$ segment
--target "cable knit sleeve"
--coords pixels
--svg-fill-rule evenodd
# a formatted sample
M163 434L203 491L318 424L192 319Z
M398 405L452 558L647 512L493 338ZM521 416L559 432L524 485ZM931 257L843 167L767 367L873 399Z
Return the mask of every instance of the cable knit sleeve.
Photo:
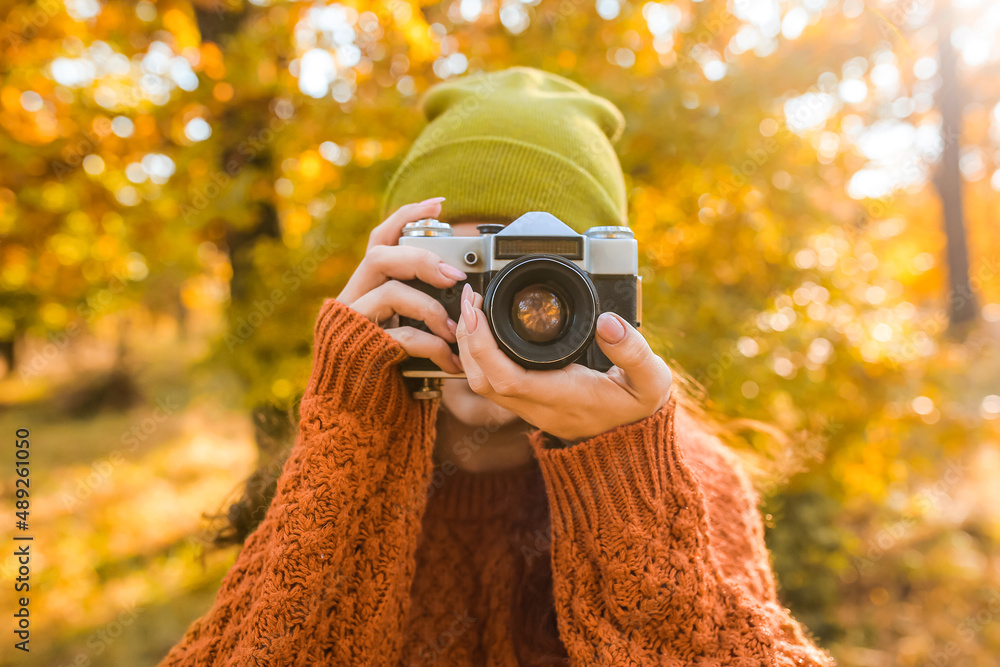
M803 629L778 602L754 494L722 442L698 428L676 400L676 393L651 417L560 449L547 449L545 433L532 433L532 444L544 476L552 513L554 590L561 635L574 665L650 665L829 666L833 660L809 641Z
M315 328L313 372L301 404L298 438L278 480L275 496L262 523L248 539L222 584L212 608L192 625L160 665L192 667L250 665L282 667L328 664L395 664L401 652L402 621L407 616L417 543L431 470L435 402L412 400L395 365L405 358L405 351L384 330L334 299L323 303Z

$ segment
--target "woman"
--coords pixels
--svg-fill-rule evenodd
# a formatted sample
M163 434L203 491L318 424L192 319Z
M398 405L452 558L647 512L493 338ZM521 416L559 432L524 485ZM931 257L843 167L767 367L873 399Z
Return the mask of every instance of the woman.
M545 210L579 230L602 224L626 225L625 183L613 146L624 124L616 107L564 78L524 67L438 84L425 97L422 108L430 121L388 186L385 210L394 212L371 232L367 254L339 296L323 303L315 328L314 367L300 410L299 437L285 465L266 516L246 542L209 612L195 622L162 665L831 665L777 600L755 496L733 457L672 387L672 373L636 330L614 314L600 315L597 342L615 366L606 375L575 364L558 371L526 371L498 351L481 309L482 297L465 288L460 321L451 321L439 303L400 282L414 277L444 288L466 277L430 252L397 245L404 224L431 216L453 223L456 233L473 234L478 222L509 222L528 210ZM441 401L413 400L397 367L406 356L425 357L468 380L447 380ZM430 333L393 325L399 314L426 322ZM446 194L412 204L425 194Z

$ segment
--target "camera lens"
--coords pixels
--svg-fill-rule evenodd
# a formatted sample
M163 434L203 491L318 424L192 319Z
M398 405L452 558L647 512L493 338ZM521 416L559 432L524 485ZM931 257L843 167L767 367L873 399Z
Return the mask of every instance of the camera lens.
M520 290L514 295L512 307L512 322L515 330L524 340L541 343L552 341L561 333L566 318L562 301L552 290L541 284L533 284Z
M572 262L560 256L547 254L531 254L515 259L501 269L491 280L484 295L484 310L487 321L500 349L509 357L525 368L536 369L550 369L561 368L577 360L592 342L599 312L596 288L586 273Z

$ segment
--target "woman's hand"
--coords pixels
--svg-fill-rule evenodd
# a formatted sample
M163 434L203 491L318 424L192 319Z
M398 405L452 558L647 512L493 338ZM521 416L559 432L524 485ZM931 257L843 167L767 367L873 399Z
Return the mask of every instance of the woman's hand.
M371 232L365 256L336 299L371 320L385 327L388 334L397 340L410 356L430 359L443 370L456 374L462 372L461 362L448 345L456 341L456 323L449 318L443 305L428 295L399 281L416 278L433 286L446 288L467 277L465 273L441 261L440 257L427 250L397 245L404 225L421 219L435 217L440 214L443 197L436 197L419 203L402 206ZM431 333L412 328L396 326L399 315L425 322Z
M467 284L462 297L462 314L457 331L460 355L469 384L475 392L516 413L524 420L550 434L566 440L581 440L595 436L621 425L636 422L653 414L667 401L672 382L672 374L665 362L653 352L641 334L618 316L610 313L602 314L598 320L596 338L600 347L614 365L606 374L578 364L572 364L561 369L542 371L525 369L506 356L497 346L481 309L482 298Z

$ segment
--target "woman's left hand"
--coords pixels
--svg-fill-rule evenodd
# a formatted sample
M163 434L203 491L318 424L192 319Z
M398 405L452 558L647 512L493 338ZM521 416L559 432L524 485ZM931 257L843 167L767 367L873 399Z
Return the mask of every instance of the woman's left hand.
M470 386L475 392L510 410L535 427L564 440L577 441L595 436L621 425L635 422L653 415L667 400L672 382L672 374L665 362L653 352L641 334L616 314L604 313L598 319L596 341L614 366L606 374L578 364L571 364L560 369L543 371L524 369L498 348L481 309L482 297L466 284L462 297L462 315L457 330L460 357Z

